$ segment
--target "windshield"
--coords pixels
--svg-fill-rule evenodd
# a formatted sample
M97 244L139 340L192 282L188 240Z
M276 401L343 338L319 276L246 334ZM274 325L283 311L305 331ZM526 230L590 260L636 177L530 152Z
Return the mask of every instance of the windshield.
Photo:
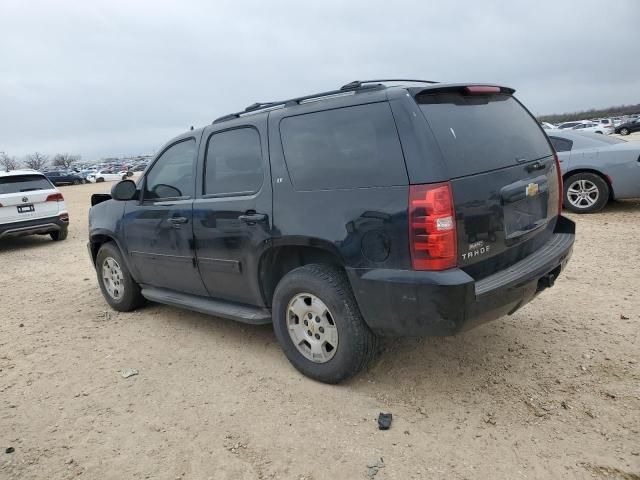
M535 160L552 155L551 147L536 121L512 96L503 94L474 96L457 93L438 93L418 96L420 107L431 127L444 156L452 178L464 176L514 165L520 162Z
M0 194L8 194L39 190L53 189L52 184L44 176L38 175L13 175L15 176L0 177Z

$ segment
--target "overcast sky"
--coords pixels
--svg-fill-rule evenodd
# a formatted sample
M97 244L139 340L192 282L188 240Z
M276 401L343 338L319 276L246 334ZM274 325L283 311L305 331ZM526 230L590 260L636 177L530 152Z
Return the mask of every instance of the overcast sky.
M461 1L302 1L147 1L90 0L68 1L0 0L0 150L19 157L37 150L51 155L59 152L80 153L87 161L107 156L152 153L173 136L258 101L266 101L332 89L356 79L395 77L459 82L484 81L512 86L534 114L556 113L640 102L640 0Z

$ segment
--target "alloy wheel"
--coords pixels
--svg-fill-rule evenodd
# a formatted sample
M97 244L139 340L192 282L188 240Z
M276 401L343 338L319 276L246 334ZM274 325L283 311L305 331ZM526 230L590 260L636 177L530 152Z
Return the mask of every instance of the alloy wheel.
M301 293L294 296L289 303L287 309L287 328L292 342L303 356L314 363L325 363L332 359L338 348L338 331L333 317L325 303L313 294Z
M575 181L570 184L567 190L567 199L575 208L584 209L593 206L598 200L600 193L598 188L595 184L588 180L581 179Z

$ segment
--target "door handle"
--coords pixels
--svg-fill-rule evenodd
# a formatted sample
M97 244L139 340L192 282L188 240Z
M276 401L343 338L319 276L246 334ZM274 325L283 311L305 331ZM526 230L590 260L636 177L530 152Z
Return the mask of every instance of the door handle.
M182 224L186 224L189 220L185 217L172 217L168 219L168 221L174 229L175 228L181 228L180 225Z
M265 214L255 213L248 213L241 215L237 218L241 221L250 225L254 225L258 222L264 221L267 217Z
M545 167L545 165L541 163L536 161L536 162L532 164L527 166L526 169L528 172L532 172L538 170L543 170Z

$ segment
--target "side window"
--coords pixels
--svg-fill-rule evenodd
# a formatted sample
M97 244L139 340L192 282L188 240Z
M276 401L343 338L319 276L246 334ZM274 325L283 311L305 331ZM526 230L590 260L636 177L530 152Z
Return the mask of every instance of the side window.
M153 166L146 176L144 195L144 199L160 199L165 198L192 197L194 194L194 175L195 147L196 143L194 139L188 139L172 146L163 153Z
M558 152L562 152L569 151L572 149L573 141L553 136L549 136L550 140L554 148Z
M402 152L394 120L388 103L384 102L323 111L284 118L280 124L280 131L287 167L296 190L311 190L403 185L407 184L407 176Z
M257 192L262 184L264 175L261 146L259 133L254 128L248 127L236 129L215 133L208 140L205 165L205 174L204 195L212 195L251 194Z

